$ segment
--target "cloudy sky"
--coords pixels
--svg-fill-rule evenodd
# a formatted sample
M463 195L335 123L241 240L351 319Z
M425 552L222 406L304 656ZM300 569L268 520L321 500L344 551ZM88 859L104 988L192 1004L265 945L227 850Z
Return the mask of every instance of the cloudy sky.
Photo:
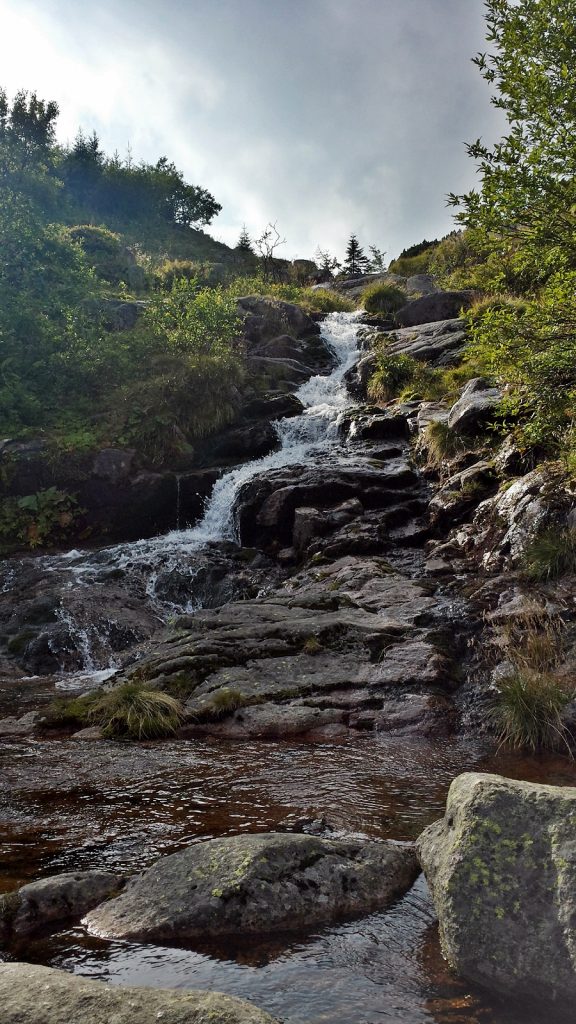
M311 257L318 244L341 257L350 233L355 232L364 246L374 244L393 257L406 245L446 233L453 225L444 197L448 191L463 191L474 182L474 169L463 144L480 136L490 141L499 134L497 114L490 104L490 91L469 59L484 46L483 0L97 0L0 0L0 82L11 94L23 87L60 103L59 138L72 141L79 127L96 130L106 151L125 154L128 144L135 159L155 160L165 154L181 168L189 182L207 187L224 208L209 230L218 239L234 245L244 222L253 236L274 220L288 242L277 255Z

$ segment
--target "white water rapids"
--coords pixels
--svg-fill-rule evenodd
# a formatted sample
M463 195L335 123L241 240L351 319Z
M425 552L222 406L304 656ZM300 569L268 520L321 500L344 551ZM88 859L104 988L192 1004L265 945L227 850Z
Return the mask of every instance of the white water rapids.
M100 677L103 669L118 666L115 651L124 649L126 644L115 641L119 629L134 631L134 640L139 639L138 609L145 609L149 628L175 614L192 613L215 598L206 582L207 569L220 555L207 550L211 544L238 541L235 519L235 503L242 486L258 475L290 465L318 465L342 444L338 434L339 421L352 404L343 381L344 374L359 358L357 334L359 313L333 313L322 323L322 334L334 352L336 365L330 374L312 376L296 393L305 408L300 415L274 422L280 446L273 453L243 464L225 473L217 480L200 522L193 526L175 530L160 536L92 551L75 550L38 560L49 588L51 579L60 595L55 615L66 631L70 641L64 645L85 670ZM178 508L177 520L185 519L185 510ZM58 648L49 642L50 648L58 658ZM68 663L65 657L60 663L63 671ZM135 618L130 617L130 608L135 608ZM221 600L230 599L223 590ZM74 674L66 676L74 685Z
M357 334L359 313L332 313L322 323L322 334L334 352L338 363L330 374L313 376L295 393L305 407L301 415L276 421L274 425L280 441L280 448L271 454L246 463L224 474L216 483L201 521L193 527L172 531L162 536L107 548L99 552L98 567L102 565L103 557L121 568L132 566L139 561L165 568L170 560L179 560L210 543L237 540L234 518L234 502L243 484L262 473L290 465L305 464L318 459L337 442L339 420L352 403L342 379L359 357ZM79 582L91 574L91 558L84 552L73 550L57 559L61 566L63 559L68 559ZM149 596L153 596L155 574L153 569L148 588Z

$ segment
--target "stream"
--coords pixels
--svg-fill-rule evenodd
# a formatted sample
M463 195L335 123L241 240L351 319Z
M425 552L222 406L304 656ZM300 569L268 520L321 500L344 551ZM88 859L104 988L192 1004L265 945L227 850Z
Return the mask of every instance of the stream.
M58 872L99 867L129 873L144 869L161 856L206 839L245 832L300 829L307 820L325 819L337 835L413 840L427 824L442 815L449 783L465 770L496 771L514 778L576 785L576 767L568 758L544 759L488 753L481 743L462 739L422 739L370 732L328 742L189 740L141 743L80 743L70 739L37 737L0 743L0 892ZM249 999L288 1024L538 1024L531 1009L496 1002L451 974L441 956L433 907L423 878L389 910L299 936L277 934L266 944L231 943L188 949L93 939L80 926L29 944L26 959L117 984L175 988L210 988ZM338 420L352 405L341 378L358 357L356 314L331 314L322 328L339 361L331 375L314 377L297 392L306 409L302 415L276 423L281 446L276 452L226 473L217 483L200 524L156 538L94 551L38 558L42 571L61 580L60 620L69 626L82 653L82 670L58 675L60 689L82 688L99 683L114 667L116 654L82 616L84 593L104 603L112 581L132 597L136 593L158 623L178 611L195 612L204 601L195 581L212 552L237 540L232 506L241 486L257 474L298 463L352 458L338 434ZM174 572L186 581L178 601L168 598L162 584Z

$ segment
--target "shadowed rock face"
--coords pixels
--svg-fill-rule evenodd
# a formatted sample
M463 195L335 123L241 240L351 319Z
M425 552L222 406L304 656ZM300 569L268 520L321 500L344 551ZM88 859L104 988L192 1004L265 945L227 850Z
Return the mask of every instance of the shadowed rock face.
M184 992L157 989L117 987L71 975L65 972L44 967L20 963L0 964L0 1004L2 1008L2 1024L70 1024L79 1020L84 1024L162 1024L249 1024L276 1024L273 1018L248 1002L215 992L189 991Z
M92 934L112 938L136 938L148 941L164 940L174 942L235 934L267 934L277 929L296 930L384 907L409 888L419 871L412 848L389 843L372 843L349 840L328 840L306 835L271 833L262 835L245 835L207 841L162 859L129 885L125 893L93 910L84 920Z
M418 854L429 883L439 919L442 947L451 964L465 977L505 993L549 999L575 999L576 988L576 789L512 781L498 776L470 773L459 776L450 787L444 819L424 830L417 843Z

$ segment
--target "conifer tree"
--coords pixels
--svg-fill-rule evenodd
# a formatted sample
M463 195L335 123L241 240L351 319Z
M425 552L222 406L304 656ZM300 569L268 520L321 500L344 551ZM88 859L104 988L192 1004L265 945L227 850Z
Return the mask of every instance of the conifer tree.
M254 255L254 251L250 237L247 231L246 225L244 224L235 248L240 252Z
M351 276L362 274L365 270L369 261L365 255L355 235L351 234L347 247L343 267L344 273Z

